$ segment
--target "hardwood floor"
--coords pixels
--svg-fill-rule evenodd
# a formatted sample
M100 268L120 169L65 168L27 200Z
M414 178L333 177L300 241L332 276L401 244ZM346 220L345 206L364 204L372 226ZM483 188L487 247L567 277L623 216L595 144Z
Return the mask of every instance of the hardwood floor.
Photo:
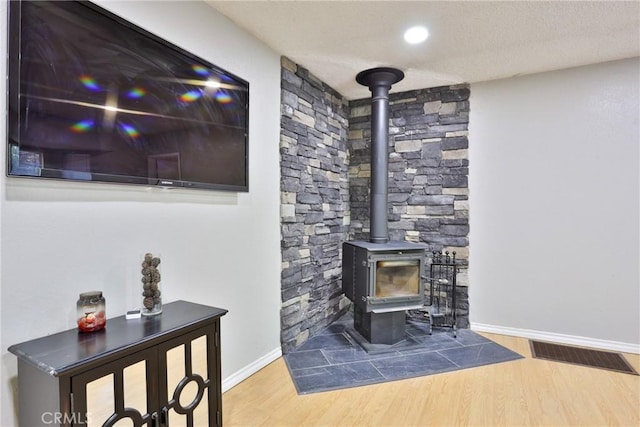
M367 386L307 395L297 395L283 358L279 359L230 390L223 394L223 424L227 426L506 426L640 426L640 377L631 375L531 358L528 339L484 333L481 334L523 355L525 359L453 372ZM640 355L624 354L628 361L640 372Z

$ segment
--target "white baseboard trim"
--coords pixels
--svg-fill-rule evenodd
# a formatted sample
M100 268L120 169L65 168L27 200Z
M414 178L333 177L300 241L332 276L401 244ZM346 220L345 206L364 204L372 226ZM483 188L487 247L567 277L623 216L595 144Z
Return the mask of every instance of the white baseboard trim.
M232 388L277 359L282 356L282 350L280 346L265 355L226 378L223 379L221 385L223 393Z
M586 337L576 336L533 330L507 327L477 323L471 322L471 329L475 331L514 336L543 341L573 345L622 352L640 354L640 345L631 343L604 340Z

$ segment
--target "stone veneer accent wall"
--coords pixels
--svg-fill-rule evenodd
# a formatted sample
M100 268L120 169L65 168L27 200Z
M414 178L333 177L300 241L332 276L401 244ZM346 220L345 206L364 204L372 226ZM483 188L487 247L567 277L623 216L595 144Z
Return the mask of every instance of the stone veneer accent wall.
M468 265L469 206L468 201L468 151L469 89L468 85L457 85L390 94L389 181L389 232L391 240L402 240L427 243L431 251L454 251L462 266ZM349 232L350 239L367 240L369 231L369 211L368 196L370 177L370 99L350 101L349 134L350 166L349 171L351 224ZM468 281L467 270L463 267L458 276L458 327L468 327Z
M281 235L282 271L281 339L283 352L289 352L346 312L350 304L341 291L341 246L345 240L367 240L369 231L368 191L370 180L370 99L349 101L300 66L282 57L281 102ZM389 229L391 239L428 243L429 249L455 251L463 267L468 263L468 146L469 90L467 84L390 94ZM464 268L458 275L458 327L468 327L468 278Z
M281 339L283 352L287 353L301 344L318 331L346 312L350 302L341 293L341 244L347 237L349 219L348 156L347 149L349 104L342 96L301 67L282 57L281 66L281 135L280 139L281 173L281 243L282 259L281 282L282 289L281 324Z

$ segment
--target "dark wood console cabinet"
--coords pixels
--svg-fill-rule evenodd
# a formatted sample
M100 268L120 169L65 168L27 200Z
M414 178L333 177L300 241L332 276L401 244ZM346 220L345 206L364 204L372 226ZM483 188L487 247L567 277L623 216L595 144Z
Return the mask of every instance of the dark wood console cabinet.
M128 421L126 425L154 427L171 426L222 426L220 342L220 319L228 310L181 301L163 305L163 313L153 317L125 320L124 316L108 319L105 330L92 333L80 333L74 329L11 346L8 350L18 357L18 397L20 426L113 426L120 420Z

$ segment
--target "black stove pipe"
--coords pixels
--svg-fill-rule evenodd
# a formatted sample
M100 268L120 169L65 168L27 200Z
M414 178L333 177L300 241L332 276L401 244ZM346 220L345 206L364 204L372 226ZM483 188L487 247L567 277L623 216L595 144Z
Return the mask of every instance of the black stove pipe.
M404 79L404 74L401 70L385 67L380 67L359 72L355 79L360 85L368 86L372 94L371 107L371 179L370 202L370 242L375 243L385 243L389 241L388 230L388 160L389 104L388 93L392 85Z

